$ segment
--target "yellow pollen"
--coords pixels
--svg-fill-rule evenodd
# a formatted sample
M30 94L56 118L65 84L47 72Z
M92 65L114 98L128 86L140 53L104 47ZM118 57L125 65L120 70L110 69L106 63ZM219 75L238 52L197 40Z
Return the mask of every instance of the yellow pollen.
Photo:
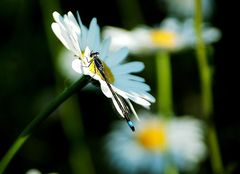
M104 73L106 76L108 80L108 82L112 84L114 81L115 80L113 75L109 67L103 62L102 61L104 68ZM100 76L102 80L104 80L97 68L94 63L93 61L89 67L89 69L94 75L94 73L99 76Z
M176 47L176 33L170 31L158 30L152 30L151 34L152 42L158 46L163 48L168 49Z
M137 139L141 145L145 147L146 149L153 150L158 150L162 151L166 149L166 135L165 128L166 127L155 124L149 124L137 133Z

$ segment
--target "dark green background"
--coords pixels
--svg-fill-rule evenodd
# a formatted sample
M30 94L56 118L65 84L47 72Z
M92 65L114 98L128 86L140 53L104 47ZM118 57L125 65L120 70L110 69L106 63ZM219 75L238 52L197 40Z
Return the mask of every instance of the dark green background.
M72 0L68 1L26 0L0 0L0 7L1 36L0 45L0 156L1 158L17 136L39 111L51 101L58 93L56 89L66 85L64 78L59 78L54 69L55 64L54 60L57 55L53 50L57 50L62 46L51 30L50 25L52 21L52 11L57 10L62 14L70 10L74 13L78 10L84 23L87 27L92 17L97 17L99 26L111 25L130 29L143 21L150 26L157 24L166 16L164 8L159 1L139 1L139 7L142 17L135 13L131 16L125 15L123 3L128 3L128 1L76 1ZM237 154L240 144L239 103L237 84L239 80L237 63L239 58L239 52L237 36L239 31L236 27L238 21L234 5L223 1L217 1L214 15L211 22L222 31L222 39L217 43L213 45L213 51L211 62L215 66L214 87L215 114L213 120L217 128L224 165L231 166L238 163L240 158ZM55 171L61 173L72 173L68 164L68 158L69 144L56 111L47 121L42 124L16 156L9 166L6 173L12 174L17 173L23 173L30 168L37 168L44 172ZM110 101L106 99L100 91L94 92L86 90L77 94L85 132L83 139L89 148L94 164L96 173L113 173L112 169L107 167L106 160L102 160L102 156L97 154L103 154L102 147L103 137L110 129L110 124L118 118L114 112ZM187 114L198 114L198 100L189 107L184 102L184 97L190 92L199 95L197 68L193 51L188 51L172 57L175 110L178 115ZM141 59L138 57L130 57L129 61L139 59L146 64L146 68L142 74L152 88L152 95L156 94L154 70L147 67L152 64L153 59L149 57ZM208 160L203 164L202 171L211 171ZM156 108L155 103L152 108Z

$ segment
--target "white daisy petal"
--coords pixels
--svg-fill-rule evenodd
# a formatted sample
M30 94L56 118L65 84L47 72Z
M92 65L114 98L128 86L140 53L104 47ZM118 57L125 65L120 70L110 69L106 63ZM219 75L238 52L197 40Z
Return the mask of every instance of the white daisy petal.
M84 53L84 61L86 59L85 63L91 61L89 60L91 52L91 51L88 46L87 48L86 46Z
M76 44L76 45L80 51L79 45L80 43L79 37L80 38L81 31L78 24L76 20L71 12L68 12L68 16L65 17L64 20L66 24L67 25L69 30L71 34L69 35L72 35L74 40L73 40Z
M145 79L141 77L130 74L126 75L125 75L127 79L140 82L145 82ZM119 76L119 78L120 78L120 77Z
M126 100L132 111L137 120L140 120L134 108L129 99Z
M129 74L127 75L119 75L118 78L121 79L126 79L140 82L145 82L145 79L141 77L135 75Z
M156 100L153 96L145 91L143 91L139 93L135 93L135 95L139 95L138 96L143 98L147 100L152 103L154 103Z
M62 19L63 21L62 17L58 12L54 11L53 13L53 17L56 22L58 23L62 23Z
M85 27L82 22L78 11L77 12L77 20L79 24L81 29Z
M70 12L68 12L68 16L70 23L71 27L74 31L76 33L80 35L80 31L81 33L79 26L79 25L76 20L72 13Z
M132 94L127 93L128 98L138 104L141 105L147 109L149 109L149 108L151 104L151 103L147 101L147 100Z
M75 26L73 26L71 21L70 21L66 15L64 17L64 21L66 25L66 30L68 31L67 36L68 36L67 39L69 39L70 43L72 43L72 46L75 51L76 49L76 52L80 50L80 46L78 42L78 37L80 33L81 32L77 31L79 33L77 33L73 30L77 30L75 28Z
M142 91L138 90L140 91L133 90L135 91L131 91L127 90L129 91L125 91L130 94L144 99L152 103L154 103L156 100L153 96L145 91Z
M136 89L139 91L150 91L150 89L149 85L146 84L141 82L134 81L124 80L121 79L119 80L115 83L113 84L120 88L124 89L126 92L126 90L130 91Z
M114 97L111 98L116 109L120 115L120 116L124 118L124 117L123 113L118 104Z
M84 25L81 29L82 32L80 46L81 44L81 50L83 50L87 45L87 35L88 31L86 27Z
M68 50L63 48L64 49L61 49L60 53L57 59L57 69L60 75L61 73L62 77L66 77L69 82L74 82L80 78L81 78L83 74L75 71L72 67L72 61L76 59L73 53L69 51Z
M130 73L134 73L142 71L144 68L144 64L141 62L135 61L133 62L128 63L121 65L123 66L118 66L113 68L112 71L115 75L126 74Z
M109 55L108 59L105 60L108 66L113 67L121 63L125 60L128 53L128 49L125 47L120 49L114 53L110 55Z
M100 29L98 25L96 23L96 31L94 32L96 32L94 41L93 42L93 48L92 49L97 51L98 53L100 49Z
M100 84L101 88L101 89L105 96L109 98L113 98L112 95L112 94L107 85L106 82L101 80L100 82L101 86Z
M66 41L65 37L63 37L63 35L59 25L56 23L52 23L51 27L53 31L55 34L64 45L66 48L70 50L70 47L69 45L70 43ZM72 47L71 47L72 50L74 48Z
M107 40L106 38L103 42L101 47L99 51L101 53L100 57L101 55L102 60L106 60L104 59L106 58L108 54L108 50L110 45L111 40L109 37Z
M68 18L69 17L65 15L64 17L64 21L66 25L66 28L69 34L70 35L68 35L70 39L73 44L73 45L76 50L80 50L80 46L79 39L78 40L80 33L79 25L77 30L77 26L75 24L76 21L72 21L72 20ZM71 13L69 14L71 18Z
M77 19L80 26L81 32L81 36L79 37L79 41L81 48L81 50L84 50L87 45L86 46L87 40L88 30L85 25L83 25L79 14L77 11Z
M73 70L74 70L79 73L82 74L83 73L82 68L82 61L81 61L78 59L74 59L72 62L72 66Z
M209 44L217 41L220 40L221 36L221 32L217 29L215 28L211 28L207 30L203 33L203 38L205 42Z
M87 43L86 43L88 47L90 47L94 52L97 51L93 49L95 49L94 46L95 42L100 42L95 38L99 38L96 36L99 35L99 27L98 27L96 18L93 18L90 24L88 33L87 38Z
M54 18L57 23L53 23L52 25L52 29L57 37L59 38L64 45L66 47L70 50L74 52L76 54L78 54L80 51L79 47L79 43L77 42L78 34L72 29L68 17L67 18L66 14L64 18L60 16L60 14L56 12L54 12L53 15Z
M52 29L57 37L59 38L66 48L73 51L73 52L77 52L76 51L74 47L73 44L70 39L67 32L63 30L65 30L64 28L60 28L62 27L58 24L57 23L53 23L51 27L52 27Z

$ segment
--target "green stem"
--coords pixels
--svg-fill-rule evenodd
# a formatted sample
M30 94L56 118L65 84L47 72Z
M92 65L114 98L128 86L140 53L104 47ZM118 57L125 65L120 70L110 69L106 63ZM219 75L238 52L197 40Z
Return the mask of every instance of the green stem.
M157 54L156 59L157 80L158 90L158 97L157 95L158 103L158 111L168 118L173 115L173 110L172 91L172 79L171 68L170 57L168 53L163 51L159 51Z
M195 12L196 10L195 19L195 28L197 40L197 49L196 47L197 55L198 65L200 76L202 96L202 98L203 116L206 121L208 124L208 128L207 135L210 153L210 158L213 171L216 174L223 174L224 172L219 146L217 138L217 134L214 125L210 123L211 117L213 113L213 105L212 84L212 73L211 68L208 63L207 57L206 50L202 36L202 13L201 0L196 0L195 3Z
M164 174L179 174L179 173L177 169L174 165L170 166L167 166L164 171Z
M67 88L54 100L39 114L38 114L22 132L10 148L0 162L0 174L2 174L5 170L9 163L18 151L23 145L30 136L38 127L41 123L49 117L51 113L52 113L65 101L71 96L79 89L83 88L88 82L89 81L89 77L84 76L69 87Z
M168 162L165 168L164 169L163 173L166 174L179 174L179 173L178 169L173 161L170 153L169 152L171 151L167 151L167 152L164 157Z
M208 63L205 46L204 43L202 36L202 25L201 6L201 0L196 0L196 7L195 24L195 28L197 39L197 47L196 49L197 53L197 57L200 74L201 85L202 93L202 104L204 116L204 117L207 121L211 115L213 111L213 102L211 89L212 85L212 76L210 67L208 64Z

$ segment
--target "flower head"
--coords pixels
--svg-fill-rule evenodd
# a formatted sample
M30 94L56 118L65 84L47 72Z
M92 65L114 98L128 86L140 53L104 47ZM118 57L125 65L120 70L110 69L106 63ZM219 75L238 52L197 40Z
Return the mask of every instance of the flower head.
M195 119L188 117L178 118L174 118L170 120L166 120L153 116L145 117L143 113L142 120L136 124L136 134L131 134L124 129L125 125L118 123L113 131L106 137L106 151L108 156L110 156L112 166L122 171L122 173L138 173L142 172L153 173L162 173L170 165L175 165L180 171L190 171L195 168L198 163L206 156L206 147L204 143L203 130L202 123Z
M78 73L91 76L94 79L100 82L101 88L106 97L111 98L116 108L120 115L124 117L123 111L116 100L110 88L119 96L123 97L127 104L135 115L137 118L137 115L130 101L130 100L147 108L149 108L150 104L155 101L154 97L148 93L150 91L150 87L146 84L144 79L130 73L136 73L142 71L144 67L143 63L137 61L128 63L124 63L128 53L128 48L122 48L117 51L113 52L109 52L110 39L106 39L101 42L100 35L100 30L96 18L93 18L90 24L89 29L82 24L79 14L78 17L78 23L77 21L71 12L70 12L62 17L59 13L55 12L54 11L53 16L56 22L52 23L52 28L55 34L65 46L68 49L76 56L72 63L72 68ZM95 53L100 57L97 63L92 55ZM102 69L99 68L100 64ZM95 64L98 63L98 66ZM107 85L106 80L108 83Z
M184 49L191 48L196 45L196 38L193 21L192 19L188 19L183 22L181 22L174 18L166 18L158 27L152 28L146 26L138 27L130 31L114 27L106 27L103 33L105 37L112 37L112 43L111 47L113 51L124 45L128 47L133 53L142 53L151 52L156 50L177 51ZM204 24L203 28L203 38L206 44L210 44L219 40L221 35L220 31L216 28L210 27L206 24Z

